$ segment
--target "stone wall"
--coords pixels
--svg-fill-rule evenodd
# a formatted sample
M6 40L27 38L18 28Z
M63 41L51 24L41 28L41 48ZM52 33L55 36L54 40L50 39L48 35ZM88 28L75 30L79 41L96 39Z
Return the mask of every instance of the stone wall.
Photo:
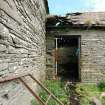
M46 75L47 73L46 78L48 79L52 79L55 74L55 59L54 54L55 44L55 40L53 36L52 37L48 36L46 38L46 44L47 44L46 48L47 46L46 51L46 55L47 53L46 60Z
M14 74L23 74L29 72L33 72L33 73L37 79L44 78L45 72L45 24L46 9L44 0L0 0L0 79L6 77L11 76ZM16 81L7 83L3 84L0 84L0 105L30 105L30 101L33 97L31 95L19 81ZM37 85L32 82L27 80L27 82L29 82L31 86L35 86Z
M101 80L105 79L105 31L103 30L97 30L93 29L92 31L92 29L88 30L76 29L60 29L62 30L58 29L50 29L52 30L48 30L47 37L48 35L48 39L52 37L52 40L54 39L53 37L56 35L80 35L81 37L81 44L80 42L81 49L80 66L80 77L82 82L99 82ZM53 65L52 67L54 67ZM51 46L51 43L50 44ZM52 58L53 60L53 57ZM54 71L54 68L53 69Z

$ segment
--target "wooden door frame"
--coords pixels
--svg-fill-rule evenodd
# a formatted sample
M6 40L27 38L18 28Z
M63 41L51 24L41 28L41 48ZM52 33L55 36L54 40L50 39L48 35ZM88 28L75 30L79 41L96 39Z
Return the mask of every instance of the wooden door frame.
M81 35L55 35L54 39L57 38L59 38L63 36L65 37L72 38L77 38L78 40L78 46L79 50L78 63L78 82L81 82Z

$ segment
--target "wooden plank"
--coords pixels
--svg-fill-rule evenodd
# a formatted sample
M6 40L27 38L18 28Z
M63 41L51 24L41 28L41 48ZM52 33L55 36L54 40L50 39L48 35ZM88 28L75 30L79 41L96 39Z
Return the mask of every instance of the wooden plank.
M58 104L59 102L59 105L64 105L59 99L55 97L56 96L52 94L44 85L33 76L31 75L33 74L25 73L24 74L20 75L22 74L15 75L11 75L5 78L1 79L0 80L0 84L3 83L8 82L19 79L23 84L29 91L41 104L42 105L47 105L49 100L51 97L57 101ZM22 78L22 77L26 77L24 76L30 76L40 87L41 85L41 89L42 87L49 95L49 96L47 100L45 104L41 99L29 86Z
M51 94L50 94L45 104L46 105L47 105L51 97Z
M38 101L39 103L40 101L41 105L46 105L44 103L38 95L32 90L24 80L20 77L19 79L23 84L29 91Z
M43 84L30 74L28 75L40 86L48 93L51 94L51 93Z
M52 94L43 84L30 74L28 75L40 86L48 93L51 94L52 98L56 100L60 105L64 105L59 99L55 97L56 96Z
M15 75L17 74L13 75L15 74L11 75L10 75L1 79L0 80L0 84L3 83L12 81L17 79L21 77L28 76L29 73L25 73L23 74L19 74Z

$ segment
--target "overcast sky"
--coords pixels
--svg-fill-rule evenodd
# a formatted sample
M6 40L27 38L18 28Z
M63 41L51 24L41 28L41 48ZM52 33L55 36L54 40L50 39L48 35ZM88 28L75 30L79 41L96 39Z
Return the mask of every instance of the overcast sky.
M79 12L90 11L88 12L93 11L97 11L95 12L100 11L105 11L105 0L48 0L50 12L50 14L64 15L64 14L72 12Z

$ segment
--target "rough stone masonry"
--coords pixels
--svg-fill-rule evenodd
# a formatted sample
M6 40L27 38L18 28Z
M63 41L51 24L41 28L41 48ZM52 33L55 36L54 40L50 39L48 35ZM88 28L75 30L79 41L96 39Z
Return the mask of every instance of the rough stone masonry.
M9 76L13 74L22 74L28 72L33 72L36 78L40 79L44 78L45 62L45 24L46 8L45 1L47 0L0 0L0 78L8 77ZM23 85L18 81L13 81L8 83L0 84L0 105L30 105L31 103L32 97L31 95ZM27 82L31 84L29 85L35 88L37 84L35 84L28 79L27 78Z
M78 36L80 37L80 43L78 43L78 46L80 46L79 67L79 72L80 82L91 83L97 83L103 80L105 80L105 18L105 12L90 12L80 13L76 12L78 13L69 13L65 16L64 17L58 16L51 16L49 15L48 17L46 26L47 26L47 65L47 71L50 71L50 73L48 72L46 73L51 75L51 71L53 75L54 74L53 72L55 68L55 64L54 59L53 52L55 48L55 38L65 36L73 37ZM67 58L70 59L70 57Z

